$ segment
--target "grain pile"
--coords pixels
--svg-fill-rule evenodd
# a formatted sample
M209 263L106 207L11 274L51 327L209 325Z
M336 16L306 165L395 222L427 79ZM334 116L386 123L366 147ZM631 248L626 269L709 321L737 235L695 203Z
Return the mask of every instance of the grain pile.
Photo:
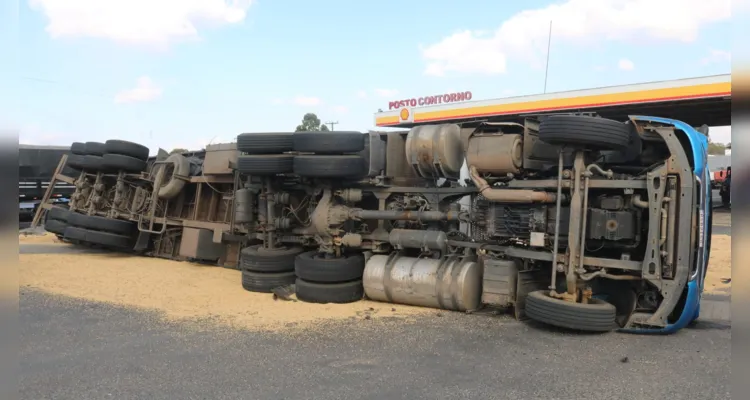
M31 233L27 234L23 233L19 234L18 237L19 244L45 244L62 243L57 237L56 235L48 232L41 233Z
M280 300L275 301L271 294L251 293L242 289L240 282L240 272L217 267L197 265L191 263L116 254L42 254L38 255L22 254L19 258L20 285L38 289L51 293L89 300L159 311L168 319L181 320L211 320L227 326L256 330L272 331L288 328L306 328L322 322L360 318L376 319L384 317L404 317L436 311L430 309L364 301L348 304L313 304Z
M712 240L709 264L704 285L704 291L707 293L719 293L728 294L731 288L731 267L732 263L731 252L731 236L723 235L713 235Z

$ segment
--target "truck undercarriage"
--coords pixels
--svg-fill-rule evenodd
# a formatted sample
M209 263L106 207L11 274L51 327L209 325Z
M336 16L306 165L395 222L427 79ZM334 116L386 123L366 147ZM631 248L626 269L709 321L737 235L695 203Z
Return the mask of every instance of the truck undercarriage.
M514 310L516 316L577 330L662 329L681 318L689 280L702 280L700 263L704 258L702 207L707 200L694 173L690 141L678 128L643 117L623 122L582 115L553 115L518 123L485 123L426 125L399 132L336 132L248 133L239 135L236 143L211 146L204 152L148 158L148 148L115 139L104 144L73 144L71 156L80 174L68 210L48 206L46 229L70 241L130 250L146 255L214 263L242 270L242 286L249 291L268 292L292 284L299 300L320 303L354 302L365 297L373 300L471 312L484 308Z

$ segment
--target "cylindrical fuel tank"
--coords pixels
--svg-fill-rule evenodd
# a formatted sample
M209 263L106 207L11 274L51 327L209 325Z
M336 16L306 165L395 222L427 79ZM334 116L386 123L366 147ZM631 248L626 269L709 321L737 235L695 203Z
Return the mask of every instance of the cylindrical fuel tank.
M523 158L523 152L521 135L515 134L489 134L485 135L475 135L470 137L466 154L467 164L476 168L479 173L488 173L496 175L506 175L509 173L515 174L519 172L522 166Z
M443 124L441 125L432 125L418 126L411 129L407 136L405 147L407 160L412 166L419 176L426 178L444 178L452 180L458 180L460 176L460 170L464 160L463 148L461 140L461 128L455 124Z
M253 222L253 211L254 195L252 189L242 188L235 191L235 222L240 224Z
M364 272L363 283L366 295L370 300L459 311L473 310L479 307L481 295L481 287L482 271L476 261L453 255L436 259L405 257L395 253L391 255L374 255L367 261Z

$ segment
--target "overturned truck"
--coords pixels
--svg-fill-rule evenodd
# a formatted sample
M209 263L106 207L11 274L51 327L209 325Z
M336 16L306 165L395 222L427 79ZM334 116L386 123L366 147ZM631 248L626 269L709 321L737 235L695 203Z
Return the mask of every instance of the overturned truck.
M583 115L562 114L526 119L523 124L482 122L417 126L407 131L357 133L352 132L244 133L234 143L209 146L206 151L149 158L146 147L114 139L103 143L74 143L67 161L81 173L77 176L60 178L77 186L68 210L47 206L46 227L66 240L132 251L151 256L210 262L241 270L243 288L262 293L293 284L298 300L317 303L341 303L367 299L469 312L485 308L514 311L515 316L566 328L591 331L672 332L696 319L710 247L710 188L706 163L706 138L690 126L674 120L638 116L624 122Z

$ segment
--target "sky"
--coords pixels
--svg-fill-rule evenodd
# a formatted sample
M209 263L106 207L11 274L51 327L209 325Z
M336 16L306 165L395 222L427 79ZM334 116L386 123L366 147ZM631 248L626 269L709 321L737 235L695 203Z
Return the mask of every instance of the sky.
M21 0L0 2L0 48L13 48L15 63L2 63L0 99L0 125L19 128L21 144L69 144L74 141L101 141L118 138L146 144L154 154L158 147L198 149L210 143L231 141L241 132L292 131L306 112L315 112L323 121L338 121L334 129L364 131L375 128L373 114L393 100L458 91L472 91L474 100L542 93L544 84L549 25L552 20L547 91L552 92L730 73L730 0L569 0L565 1L433 0L394 1L304 0ZM731 141L729 126L711 129L711 139L723 143Z

